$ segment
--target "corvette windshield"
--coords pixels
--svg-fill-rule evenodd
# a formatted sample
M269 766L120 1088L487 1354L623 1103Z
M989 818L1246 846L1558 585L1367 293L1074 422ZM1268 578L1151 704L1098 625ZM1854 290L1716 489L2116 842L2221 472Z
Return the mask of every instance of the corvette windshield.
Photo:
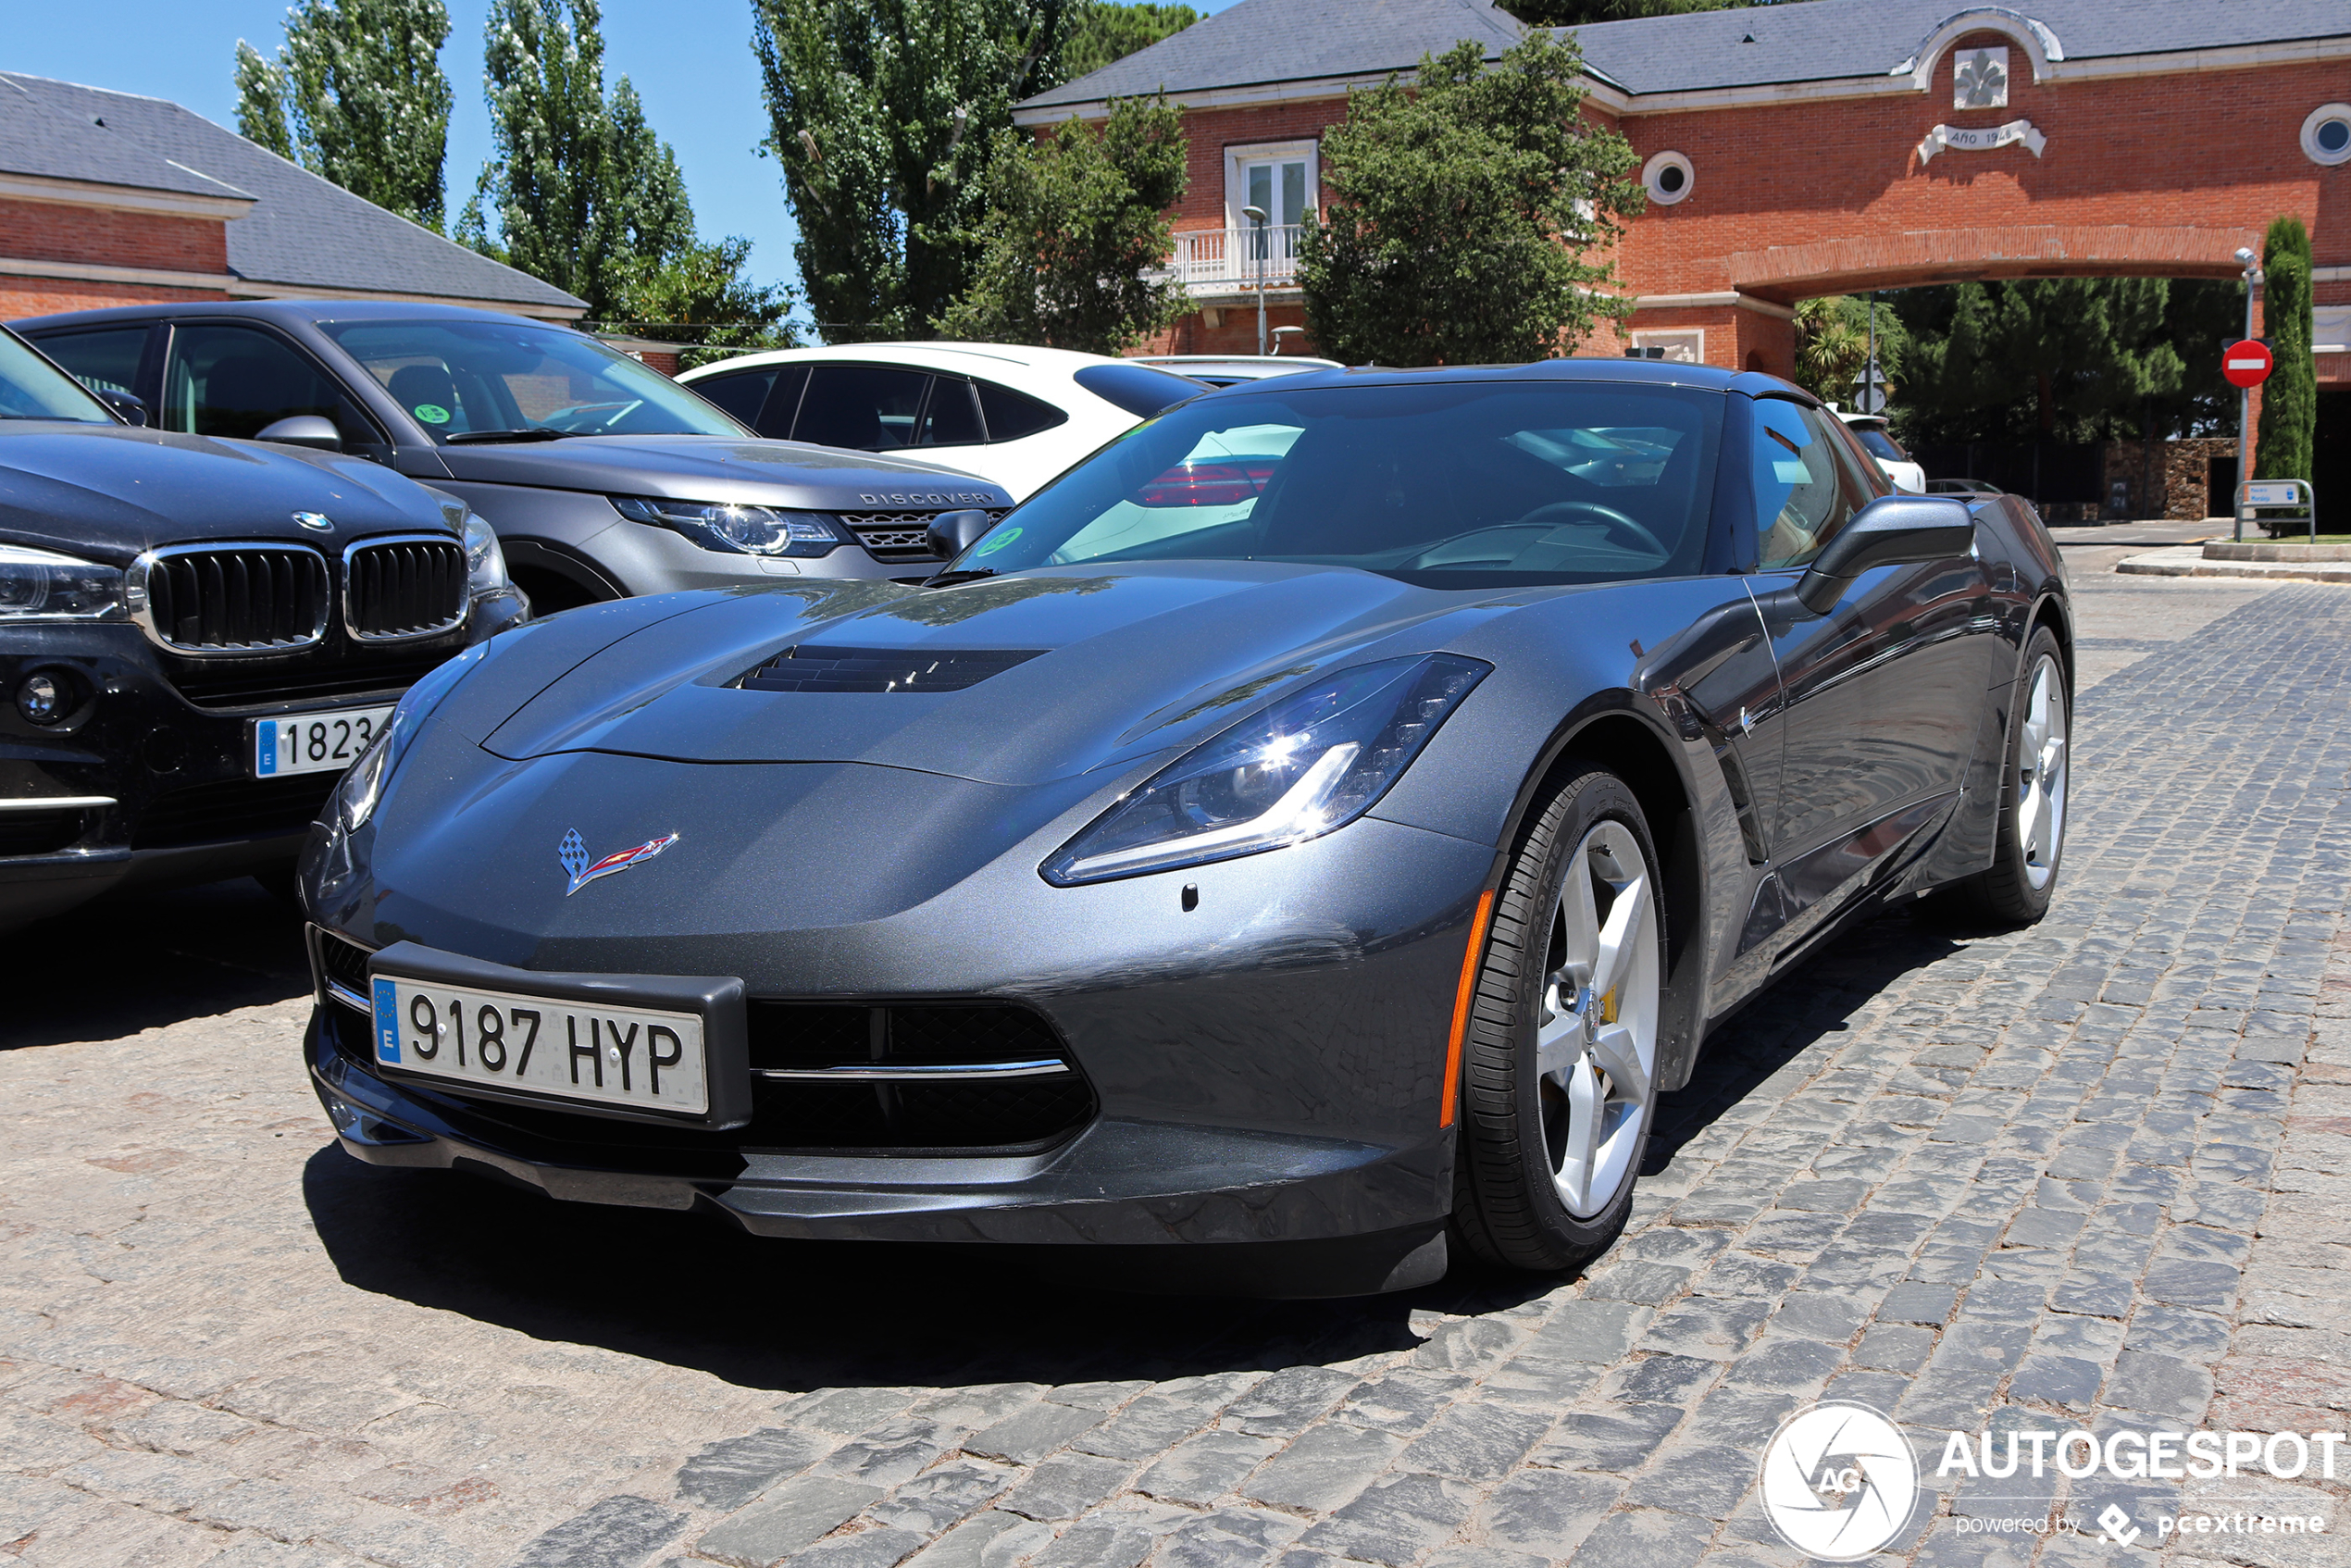
M521 321L412 320L323 322L324 329L440 443L457 438L545 439L568 435L680 433L744 436L744 428L690 390L581 333Z
M1692 573L1701 569L1723 405L1722 394L1686 388L1600 383L1444 381L1420 385L1344 386L1221 396L1185 404L1143 425L1059 479L984 540L963 565L997 570L1109 561L1248 559L1356 566L1431 587L1481 588L1598 581Z

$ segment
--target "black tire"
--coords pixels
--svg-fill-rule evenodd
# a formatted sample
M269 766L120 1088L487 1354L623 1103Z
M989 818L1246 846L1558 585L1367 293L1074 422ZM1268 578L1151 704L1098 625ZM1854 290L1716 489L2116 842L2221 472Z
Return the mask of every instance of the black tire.
M2023 750L2036 681L2046 671L2067 740L2071 733L2071 693L2061 645L2050 628L2041 625L2030 636L2011 700L2003 753L1994 858L1990 867L1950 890L1954 911L2008 926L2030 925L2044 917L2054 895L2062 865L2065 794L2071 769L2059 778L2059 805L2053 840L2036 853L2030 850L2019 819L2039 771L2027 769Z
M1664 918L1658 855L1639 802L1620 778L1596 765L1570 761L1539 796L1497 896L1464 1039L1453 1228L1469 1251L1491 1263L1520 1271L1555 1273L1574 1269L1611 1244L1628 1214L1656 1103L1654 1048L1619 1187L1582 1216L1571 1211L1555 1178L1557 1123L1562 1102L1556 1086L1539 1081L1536 1024L1547 1009L1562 896L1570 870L1578 870L1576 851L1606 823L1621 824L1637 846L1651 910L1656 1015L1664 1012Z

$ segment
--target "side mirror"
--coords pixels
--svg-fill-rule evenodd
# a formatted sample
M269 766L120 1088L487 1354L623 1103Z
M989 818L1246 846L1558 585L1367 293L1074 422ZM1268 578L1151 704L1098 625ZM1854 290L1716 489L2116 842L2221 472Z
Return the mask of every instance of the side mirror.
M255 440L337 453L342 451L342 442L337 427L327 417L316 415L301 415L280 419L265 427L255 435Z
M97 392L96 395L129 424L135 427L144 427L148 421L146 407L143 400L127 392L106 390Z
M1880 566L1924 563L1968 554L1974 544L1974 525L1968 506L1954 499L1905 493L1882 496L1868 504L1822 549L1794 590L1796 599L1815 616L1833 610L1853 579Z
M931 519L926 533L927 547L940 561L952 561L992 529L993 521L986 511L978 509L963 509L939 514Z

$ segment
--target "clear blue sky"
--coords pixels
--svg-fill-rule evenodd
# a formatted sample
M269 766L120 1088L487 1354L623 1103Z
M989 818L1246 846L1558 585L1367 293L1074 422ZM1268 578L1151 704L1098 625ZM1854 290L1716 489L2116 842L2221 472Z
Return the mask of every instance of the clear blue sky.
M754 241L750 270L761 281L797 280L790 248L795 232L774 163L755 151L767 128L756 65L750 49L751 10L747 0L603 0L607 79L626 73L639 90L654 130L678 152L704 238L738 233ZM233 51L241 36L268 55L282 42L283 0L1 0L0 68L169 99L234 128ZM489 149L489 125L481 91L481 44L488 0L448 0L453 31L442 59L455 96L446 170L452 215L467 196ZM1202 13L1220 12L1238 0L1189 0Z

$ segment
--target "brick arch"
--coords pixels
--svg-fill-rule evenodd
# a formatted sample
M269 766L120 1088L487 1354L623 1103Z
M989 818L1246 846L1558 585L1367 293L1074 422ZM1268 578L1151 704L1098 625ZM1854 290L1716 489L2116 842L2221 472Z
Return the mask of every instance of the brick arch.
M1724 259L1732 288L1743 295L1784 304L1824 294L1983 280L2086 276L2145 276L2235 279L2241 270L2233 255L2238 247L2260 244L2260 234L2249 229L2050 224L1925 230L1851 237L1730 253Z

